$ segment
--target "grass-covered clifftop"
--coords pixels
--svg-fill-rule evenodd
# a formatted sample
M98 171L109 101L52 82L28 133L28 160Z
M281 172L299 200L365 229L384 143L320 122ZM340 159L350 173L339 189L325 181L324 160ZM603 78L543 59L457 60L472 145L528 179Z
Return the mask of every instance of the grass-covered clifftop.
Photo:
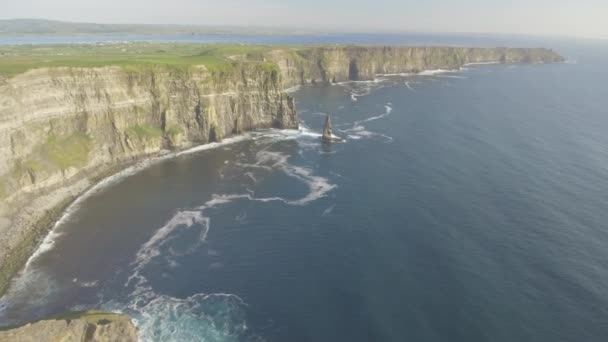
M236 64L245 62L266 65L269 69L273 66L281 67L285 80L293 79L291 73L300 72L300 83L313 80L318 81L332 81L332 71L339 71L340 75L333 75L342 79L365 78L373 77L372 73L403 72L412 72L435 68L457 68L466 63L475 62L527 63L558 62L563 60L557 53L549 49L422 47L333 46L285 46L226 44L211 44L126 42L121 43L72 44L62 45L42 45L34 46L26 45L0 46L0 77L8 78L35 68L64 67L77 67L81 68L117 66L133 70L153 66L164 66L177 69L187 69L204 64L209 70L226 71L233 70Z
M142 67L159 66L167 66L177 68L187 68L193 66L202 65L219 70L229 68L238 60L246 57L257 61L265 53L272 49L268 46L259 46L228 44L209 44L139 43L126 43L67 44L63 45L24 45L0 46L0 76L9 77L37 68L60 67L79 67L83 68L92 67L117 66L129 69L138 69Z

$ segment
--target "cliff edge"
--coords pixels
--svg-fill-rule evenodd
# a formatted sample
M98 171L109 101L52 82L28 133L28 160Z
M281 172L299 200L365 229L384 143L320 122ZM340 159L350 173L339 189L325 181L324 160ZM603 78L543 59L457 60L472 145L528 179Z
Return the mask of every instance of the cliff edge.
M368 47L352 46L323 46L303 49L278 49L268 52L265 56L265 60L275 63L281 70L285 83L288 87L313 83L335 83L340 82L373 80L377 75L391 74L416 73L426 70L442 69L447 70L457 70L468 64L481 63L511 64L516 63L549 63L564 62L563 58L553 50L542 48L471 48L449 47L432 47L372 46Z
M0 330L0 342L29 342L52 341L77 342L138 342L137 330L128 316L119 314L100 312L83 312L81 313L71 313L55 319L45 320L6 330Z

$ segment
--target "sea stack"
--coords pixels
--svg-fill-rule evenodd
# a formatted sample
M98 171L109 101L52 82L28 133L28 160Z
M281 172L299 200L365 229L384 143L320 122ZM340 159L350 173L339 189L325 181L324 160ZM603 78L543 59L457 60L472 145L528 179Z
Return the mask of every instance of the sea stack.
M326 142L331 142L334 140L334 136L332 130L331 119L329 113L326 118L325 124L322 136L322 140Z

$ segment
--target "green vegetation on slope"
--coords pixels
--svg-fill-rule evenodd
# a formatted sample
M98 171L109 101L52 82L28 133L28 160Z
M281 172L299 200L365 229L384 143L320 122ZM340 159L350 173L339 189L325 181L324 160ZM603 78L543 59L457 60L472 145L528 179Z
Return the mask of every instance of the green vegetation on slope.
M158 138L162 136L162 129L158 128L147 125L135 125L128 128L127 131L129 134L137 137L140 139L146 140L147 139Z
M64 170L70 167L75 167L82 166L86 163L91 146L90 138L86 135L82 134L74 134L66 137L51 136L44 145L41 146L40 152L43 157L46 158L61 169Z
M36 68L51 67L87 67L120 66L128 70L135 71L142 67L160 65L164 66L185 67L196 65L206 65L210 70L225 71L231 70L235 60L262 61L264 53L270 51L272 47L266 46L214 44L151 43L143 42L139 43L110 43L53 45L44 45L32 46L26 45L0 46L0 75L8 77Z
M183 134L183 129L180 127L175 125L171 125L166 129L166 133L169 137L173 138L181 134Z
M90 137L84 134L77 134L66 136L58 136L52 135L42 144L36 147L32 153L23 161L15 167L14 174L18 178L30 171L40 172L43 171L51 171L55 169L65 170L71 167L79 167L85 165L88 159L92 143Z

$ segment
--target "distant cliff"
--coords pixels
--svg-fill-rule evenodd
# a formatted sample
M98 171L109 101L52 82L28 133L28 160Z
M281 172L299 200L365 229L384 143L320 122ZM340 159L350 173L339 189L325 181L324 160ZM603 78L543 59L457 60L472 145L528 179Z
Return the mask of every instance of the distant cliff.
M469 63L547 63L562 62L563 58L552 50L540 48L527 49L511 48L465 48L443 47L373 47L340 46L336 47L318 47L303 49L277 49L266 54L266 60L276 63L281 70L286 86L292 86L313 83L332 83L348 81L372 80L379 74L414 73L426 70L441 69L456 70Z
M468 63L490 62L505 63L541 63L558 62L563 59L552 50L497 48L493 49L434 47L331 47L267 49L262 53L233 57L222 65L157 66L146 64L133 66L79 67L57 67L31 70L14 76L0 78L0 295L5 289L9 280L24 264L34 247L66 205L102 177L132 162L171 151L222 140L231 135L260 128L298 128L298 120L293 99L285 93L284 88L297 85L374 79L379 74L418 72L429 69L457 69Z
M120 314L97 312L85 312L83 313L71 313L54 319L44 320L7 330L0 330L0 342L27 342L60 341L103 342L138 342L137 330L128 316Z

